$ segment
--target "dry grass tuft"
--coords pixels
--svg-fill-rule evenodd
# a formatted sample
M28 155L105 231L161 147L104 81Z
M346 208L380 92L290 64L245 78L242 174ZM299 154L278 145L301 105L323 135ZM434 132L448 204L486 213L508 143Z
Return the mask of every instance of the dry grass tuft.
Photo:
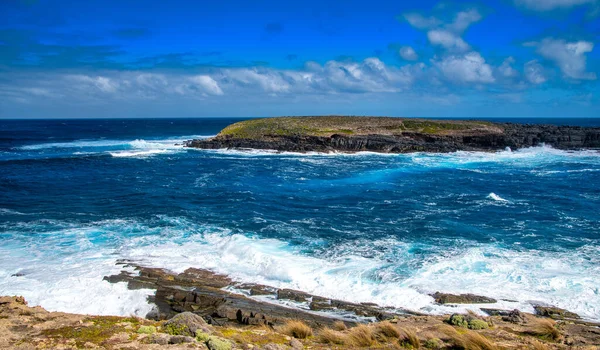
M383 321L385 322L380 322L375 324L373 328L374 328L374 336L378 339L380 339L385 342L390 338L399 339L402 335L399 329L394 325L388 321Z
M281 333L300 339L305 339L313 334L312 328L303 322L298 320L290 320L279 330Z
M344 345L346 341L346 336L342 332L338 331L328 328L324 328L319 331L317 338L317 341L321 343L328 344Z
M526 333L540 338L544 340L556 341L562 338L560 331L555 327L555 322L551 320L547 319L537 319L531 329L527 330Z
M550 348L546 345L537 340L533 340L531 344L531 348L535 350L550 350Z
M349 345L357 347L367 347L372 346L375 342L373 335L372 329L365 325L360 325L350 329L347 338Z
M456 329L450 326L439 326L439 331L447 336L447 339L443 339L452 344L454 349L473 350L496 350L499 348L485 337L478 333L470 330L459 333Z
M333 329L337 331L343 331L347 330L347 328L346 324L342 321L337 321L333 323Z
M416 334L413 330L407 329L402 329L400 340L401 345L406 346L404 347L408 346L414 349L419 349L421 346L420 341Z
M464 348L468 350L495 350L499 348L495 345L489 340L477 332L470 331L462 335L462 337L464 344Z

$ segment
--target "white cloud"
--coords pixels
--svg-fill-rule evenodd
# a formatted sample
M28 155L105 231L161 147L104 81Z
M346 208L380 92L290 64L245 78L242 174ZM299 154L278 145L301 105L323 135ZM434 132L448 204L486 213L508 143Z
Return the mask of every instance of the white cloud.
M119 87L119 83L107 77L101 76L75 75L67 77L75 82L79 82L90 87L94 87L100 91L104 93L112 93L116 92Z
M586 41L569 42L559 39L547 38L538 43L534 43L537 47L537 52L545 58L552 61L558 66L565 77L578 80L594 80L597 78L595 73L586 71L586 54L593 50L594 44Z
M432 30L427 33L427 36L431 44L441 46L446 49L452 51L467 51L471 48L469 46L463 39L451 32L443 30Z
M410 61L414 61L418 59L418 55L417 54L413 48L409 46L402 46L399 51L399 55L405 60Z
M398 67L390 67L377 58L368 58L361 62L343 61L330 61L322 65L314 62L307 63L304 69L296 70L259 67L251 68L212 68L192 74L176 72L105 71L98 74L79 74L41 73L29 76L22 74L12 77L14 84L0 84L0 97L8 98L14 101L47 100L68 96L70 101L102 103L115 100L137 101L142 100L172 101L206 99L218 99L224 96L245 97L259 95L319 95L353 93L380 93L404 91L423 75L426 67L423 63ZM53 91L60 91L61 95L54 94Z
M513 68L511 65L515 63L515 59L512 57L507 57L503 62L498 68L498 72L502 78L512 78L517 76L518 75L518 71Z
M403 15L404 17L410 25L416 28L421 29L426 29L435 27L443 23L435 17L425 17L418 13L408 13Z
M451 21L446 22L434 17L425 17L417 13L409 13L404 15L405 19L414 27L420 29L427 30L427 36L430 43L435 46L439 46L451 52L465 52L470 50L470 46L461 37L465 30L472 24L481 20L483 16L475 9L468 9L470 10L461 11L455 14Z
M533 10L538 11L548 11L558 9L565 9L580 5L597 3L597 0L514 0L515 4L522 7Z
M446 29L452 32L457 33L461 33L465 31L470 25L482 19L481 14L475 9L470 9L470 10L458 12L453 20L450 24L446 25Z
M420 58L419 57L413 48L409 46L402 46L398 52L403 59L407 61L415 61Z
M528 61L524 66L524 73L526 78L530 83L538 85L543 83L547 81L547 79L545 75L543 66L536 60Z
M440 61L434 61L434 65L438 68L447 79L453 82L460 83L483 83L485 84L492 83L496 80L494 79L491 66L486 63L484 58L478 52L469 52L468 54L456 56L456 55L449 56Z
M200 87L200 90L208 94L215 95L222 95L224 94L219 85L213 78L207 75L199 75L188 78L195 86Z

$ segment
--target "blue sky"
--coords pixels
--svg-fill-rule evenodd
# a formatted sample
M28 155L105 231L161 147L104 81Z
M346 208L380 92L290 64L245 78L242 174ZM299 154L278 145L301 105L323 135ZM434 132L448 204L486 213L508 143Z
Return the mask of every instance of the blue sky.
M0 118L147 117L234 117L335 114L434 117L600 117L600 51L595 46L600 39L600 0L506 0L470 2L422 1L232 1L86 0L5 0L0 3Z

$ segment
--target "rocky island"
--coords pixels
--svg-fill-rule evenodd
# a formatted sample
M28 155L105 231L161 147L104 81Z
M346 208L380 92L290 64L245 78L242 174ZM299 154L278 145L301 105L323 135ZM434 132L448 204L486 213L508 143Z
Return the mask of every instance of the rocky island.
M244 148L299 152L353 152L366 151L386 153L434 152L474 151L494 151L508 147L515 149L545 144L558 149L593 149L600 148L600 128L590 128L584 127L503 123L469 120L433 120L409 118L325 116L321 117L283 117L247 120L232 124L224 129L215 137L203 140L191 140L186 142L184 146L205 149Z

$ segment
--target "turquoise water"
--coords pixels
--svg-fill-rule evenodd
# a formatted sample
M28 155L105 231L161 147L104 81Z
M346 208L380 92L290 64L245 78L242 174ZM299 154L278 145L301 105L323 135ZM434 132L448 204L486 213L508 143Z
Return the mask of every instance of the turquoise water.
M180 271L190 267L208 268L240 280L303 290L315 294L358 302L367 302L431 313L453 312L458 309L434 304L429 292L474 293L502 299L497 306L532 311L532 304L552 304L576 312L589 319L600 319L600 154L595 151L566 152L544 147L490 153L462 152L447 154L303 154L250 151L184 149L179 144L186 139L211 136L234 120L215 119L95 120L0 121L0 295L17 294L51 310L105 314L143 314L152 308L146 303L147 290L128 291L123 284L111 285L101 277L121 270L114 263L119 259L132 259L143 264ZM600 126L600 119L544 120L545 122ZM511 120L517 122L540 122L536 120Z

